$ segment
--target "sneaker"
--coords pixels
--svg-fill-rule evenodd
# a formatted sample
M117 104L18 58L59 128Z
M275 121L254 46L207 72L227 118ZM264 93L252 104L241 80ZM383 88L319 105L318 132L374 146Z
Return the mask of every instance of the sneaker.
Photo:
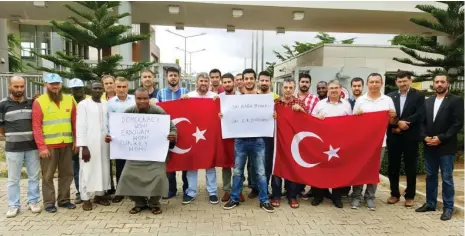
M375 210L375 206L374 201L373 199L367 199L366 202L367 206L369 210L373 211Z
M76 196L74 202L76 204L81 204L83 202L81 198L80 199L80 194L76 194Z
M196 197L192 197L186 194L184 194L182 204L187 205L185 204L189 204L196 199L194 198Z
M10 207L6 214L7 219L8 218L11 218L17 216L19 213L19 208L14 207Z
M229 210L235 208L237 206L239 206L239 202L235 202L231 200L229 200L223 207L223 209Z
M75 209L76 207L76 205L71 203L72 202L65 202L67 203L59 204L58 206L63 208L70 209Z
M53 206L49 206L45 207L45 208L44 210L49 213L53 213L57 212L57 210L56 206L52 205Z
M164 200L169 199L170 199L176 196L177 193L175 192L169 192L167 197L163 197L162 199L166 199Z
M38 203L31 203L28 205L28 209L31 210L32 213L39 213L41 212L41 208Z
M351 209L358 209L360 206L360 200L356 198L354 198L354 200L353 198L351 202L350 206L351 204Z
M217 196L216 195L213 195L209 196L209 202L212 204L218 204L219 201Z
M267 203L260 203L260 207L264 210L269 213L273 213L274 212L274 208L269 202Z

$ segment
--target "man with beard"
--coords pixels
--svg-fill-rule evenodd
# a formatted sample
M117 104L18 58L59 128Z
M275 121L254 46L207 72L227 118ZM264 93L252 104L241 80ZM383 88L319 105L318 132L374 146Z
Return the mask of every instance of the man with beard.
M357 99L362 95L364 83L363 79L359 77L356 77L351 80L352 98L351 96L348 100L350 104L352 109L353 109L354 106Z
M156 98L158 102L163 102L177 100L188 93L188 89L180 87L179 82L180 78L179 74L180 74L178 69L174 67L171 67L166 69L166 75L168 83L168 87L161 89L158 93ZM168 199L174 197L177 193L177 189L176 172L166 172L169 183L169 187L168 196L163 199ZM185 193L188 187L188 184L186 176L187 171L182 171L183 193Z
M282 95L279 99L275 99L275 106L282 106L292 108L296 112L302 112L308 114L308 110L307 109L302 101L294 96L295 88L295 83L293 79L287 79L283 81L282 88L281 87L283 96ZM286 196L288 200L290 207L295 209L299 207L299 204L297 200L297 195L300 189L299 188L300 184L298 184L288 180L285 180L286 190ZM271 186L272 184L272 199L271 203L273 207L279 207L280 205L281 194L282 184L282 178L277 176L273 176Z
M38 213L42 210L39 205L40 197L39 180L40 182L40 161L36 145L34 141L32 129L32 108L33 100L24 96L25 84L25 80L19 76L14 76L9 79L9 89L10 95L0 102L0 135L6 138L5 151L6 161L8 168L8 204L9 208L6 214L6 218L14 217L19 213L21 205L20 202L20 185L21 173L23 162L25 163L28 179L27 203L30 210L34 213Z
M72 89L71 90L71 93L76 103L77 104L86 98L90 96L85 96L84 85L84 84L81 79L75 78L68 82L68 88ZM75 204L79 204L82 203L81 196L80 198L79 177L80 162L79 159L79 153L74 153L73 156L73 162L74 180L76 191Z
M128 196L135 202L135 206L128 212L131 214L136 214L145 209L149 208L153 214L160 214L162 213L160 201L161 197L167 195L168 189L168 183L166 175L166 162L144 161L138 161L128 160L122 173L121 177L121 181L118 185L116 195L121 196ZM139 88L135 91L136 105L128 108L124 113L149 114L155 114L164 115L167 113L160 107L149 103L149 92L144 88ZM174 147L177 136L177 130L175 125L170 121L170 132L167 137L170 142L170 147ZM105 142L110 142L112 137L108 134L105 138Z
M244 91L245 89L243 85L243 80L242 73L239 73L235 76L234 81L234 86L236 87L236 91L237 91L242 94L242 93L246 92Z
M135 105L135 99L134 95L128 95L128 80L123 77L117 77L115 82L116 86L116 96L112 98L108 101L108 112L112 112L121 113L125 111L129 107ZM116 175L116 182L118 186L120 177L125 165L126 160L120 159L115 159ZM115 195L112 200L113 203L118 203L122 201L125 197Z
M217 69L212 69L209 74L211 84L210 87L210 91L215 93L218 94L224 92L224 88L223 87L220 83L221 77L221 71Z
M257 176L257 186L259 190L258 196L260 203L260 208L270 213L274 212L274 207L270 204L268 195L267 182L265 170L265 143L262 137L258 137L254 138L235 138L235 161L232 191L230 200L222 207L228 210L240 205L239 204L239 197L244 181L244 169L247 159L252 162ZM255 88L256 76L256 72L252 69L245 69L243 72L245 90L245 94L258 94Z
M216 93L209 91L209 86L210 82L209 77L207 73L199 73L196 78L196 91L193 91L183 96L181 99L196 98L215 99L219 96ZM192 202L195 198L197 194L198 182L198 170L189 170L186 175L188 183L188 187L184 195L182 204L188 204ZM217 190L216 171L215 168L206 169L206 180L207 186L206 188L209 195L209 202L212 204L218 204Z
M151 104L155 104L156 102L156 97L157 95L159 90L154 87L155 83L154 82L154 73L150 70L146 69L148 70L144 70L141 74L141 79L142 87L146 89L149 93L149 96Z
M454 196L455 192L453 178L454 161L458 144L457 135L463 127L464 117L464 99L450 93L449 89L449 76L445 74L439 74L434 77L433 86L436 94L425 100L424 113L420 128L420 136L424 144L424 155L426 167L426 203L415 211L418 212L436 211L438 188L438 174L439 168L441 169L442 185L443 212L440 219L445 221L452 218L454 206Z
M92 210L92 204L89 199L89 193L95 193L94 202L101 205L106 206L110 205L109 201L103 198L104 192L110 189L110 175L109 171L110 167L109 148L108 144L104 142L104 138L108 133L107 127L108 123L107 110L107 101L101 101L103 90L102 83L96 82L92 84L92 97L84 100L78 104L78 108L76 126L76 146L80 148L81 152L77 155L81 160L79 172L79 178L81 197L84 202L82 206L84 211L88 211Z
M74 175L72 165L72 159L73 151L76 149L73 143L75 131L76 109L73 97L69 95L62 94L62 78L57 74L51 73L44 76L44 82L47 89L47 93L42 95L33 103L32 114L32 122L34 138L40 153L42 176L42 189L45 211L52 213L58 211L55 205L58 201L58 206L69 209L74 209L77 207L70 202L70 186L73 180ZM54 176L58 166L58 198L55 199Z
M230 200L231 184L232 172L231 168L222 168L222 177L224 194L222 198L221 199L222 202L226 202ZM222 84L224 88L225 92L218 94L221 95L240 95L241 93L237 91L235 91L234 84L234 77L231 73L227 73L222 76ZM241 192L239 197L241 202L245 201L243 194ZM222 141L227 142L234 142L234 139L225 139Z
M327 86L327 82L323 81L319 81L321 82L318 82L317 87L317 92L319 100L323 100L323 99L327 98L327 93L328 91Z

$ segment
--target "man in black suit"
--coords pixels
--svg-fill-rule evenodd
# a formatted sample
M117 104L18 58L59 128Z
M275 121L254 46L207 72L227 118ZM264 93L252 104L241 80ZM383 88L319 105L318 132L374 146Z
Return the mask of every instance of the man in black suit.
M422 123L420 127L420 136L424 143L424 155L427 175L426 180L426 203L415 211L418 212L436 211L438 188L438 174L439 168L441 169L442 185L443 211L440 220L449 220L452 218L454 205L454 190L453 175L454 161L458 143L457 136L463 126L464 116L464 106L463 99L450 93L448 89L449 85L449 77L444 74L439 74L434 77L433 84L436 94L425 101L425 115Z
M391 196L387 201L388 205L398 203L401 195L399 189L399 178L402 158L404 163L407 180L407 187L405 190L405 206L410 207L414 206L414 199L416 191L416 177L418 157L420 123L423 115L425 97L422 93L415 89L410 87L412 80L412 73L407 71L401 71L399 70L396 75L396 84L399 90L389 93L388 96L392 98L396 111L398 119L397 124L390 126L387 131L388 165L388 175L390 182Z

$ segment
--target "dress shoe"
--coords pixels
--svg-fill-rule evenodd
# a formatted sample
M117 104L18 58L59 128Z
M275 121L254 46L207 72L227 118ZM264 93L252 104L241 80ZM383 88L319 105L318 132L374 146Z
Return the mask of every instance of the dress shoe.
M221 199L222 202L228 202L230 198L230 194L227 192L226 191Z
M405 202L405 207L413 207L415 203L414 200L415 199L406 199Z
M395 203L399 202L399 198L397 197L392 196L388 198L390 199L387 200L387 204L397 204Z
M433 211L437 210L429 206L426 203L424 204L419 208L418 208L414 211L419 212L426 212Z
M323 198L314 198L311 203L311 205L316 206L322 203L323 202Z
M452 218L453 213L453 209L444 209L444 210L440 218L440 219L444 221L449 220Z
M341 199L337 199L333 200L333 203L335 207L339 208L343 208L343 203Z

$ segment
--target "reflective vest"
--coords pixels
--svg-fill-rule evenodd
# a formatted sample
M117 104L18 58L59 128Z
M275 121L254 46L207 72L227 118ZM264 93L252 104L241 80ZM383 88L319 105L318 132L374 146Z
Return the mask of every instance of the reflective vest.
M46 145L54 144L69 143L73 142L71 119L71 117L74 100L72 96L63 94L63 99L60 103L59 109L55 102L50 100L48 94L44 94L37 99L40 105L43 114L42 129Z
M82 100L80 101L82 101L88 98L92 98L91 97L90 95L85 95L85 98ZM75 100L73 96L73 103L74 103L76 107L78 104L76 100ZM73 95L68 95L71 96Z

